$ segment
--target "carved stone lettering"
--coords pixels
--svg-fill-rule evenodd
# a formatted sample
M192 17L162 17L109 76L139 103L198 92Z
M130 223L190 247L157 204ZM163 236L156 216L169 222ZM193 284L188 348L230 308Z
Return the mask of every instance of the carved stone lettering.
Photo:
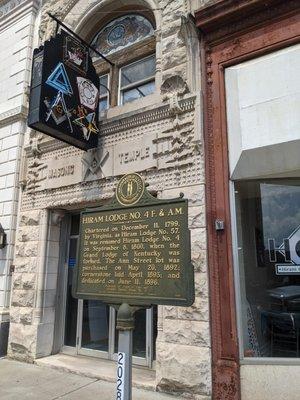
M156 138L156 134L155 133L151 134L148 134L139 139L133 141L121 142L115 145L114 169L115 175L119 175L134 171L136 172L148 169L157 167L157 161L152 154L156 153L156 146L153 142Z
M78 183L81 181L82 175L81 167L78 159L71 158L57 159L52 159L48 161L41 173L43 175L41 183L40 190L51 189Z

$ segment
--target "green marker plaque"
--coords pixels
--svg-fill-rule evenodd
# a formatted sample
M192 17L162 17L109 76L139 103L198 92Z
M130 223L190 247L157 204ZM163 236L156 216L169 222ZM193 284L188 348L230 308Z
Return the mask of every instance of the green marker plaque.
M110 204L97 209L87 210L81 213L78 263L75 270L73 290L73 297L87 299L97 299L110 303L120 303L125 302L132 305L145 305L158 304L190 306L194 300L194 273L190 257L190 234L188 228L188 207L187 200L181 198L169 200L163 200L155 198L146 190L142 178L137 174L128 174L121 179L116 190L116 195Z

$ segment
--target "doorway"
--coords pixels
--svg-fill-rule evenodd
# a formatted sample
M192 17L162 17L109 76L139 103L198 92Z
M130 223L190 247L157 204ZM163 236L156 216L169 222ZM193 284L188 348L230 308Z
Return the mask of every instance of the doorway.
M116 328L116 310L108 305L98 300L78 300L72 297L72 292L73 274L76 263L78 241L79 237L80 214L72 214L69 219L69 224L67 244L67 253L66 262L64 268L64 285L63 312L64 316L63 321L63 341L61 351L65 353L75 355L75 354L105 358L111 360L116 360L118 348L118 336ZM155 345L157 333L157 308L156 306L146 310L142 309L136 312L135 317L135 329L133 333L133 363L137 365L142 365L152 368L155 357Z

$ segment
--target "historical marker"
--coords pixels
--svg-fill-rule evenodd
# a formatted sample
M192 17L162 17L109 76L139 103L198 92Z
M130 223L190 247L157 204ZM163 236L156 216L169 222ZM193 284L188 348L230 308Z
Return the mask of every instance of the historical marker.
M116 400L132 400L132 332L134 328L134 312L140 308L158 304L189 306L194 302L194 273L190 255L190 236L188 228L188 207L187 200L181 198L169 200L156 199L147 191L143 180L137 173L123 176L117 186L115 196L110 204L97 209L87 210L81 213L78 264L74 275L73 296L82 299L98 299L115 306L118 310L116 328L119 332Z
M137 174L130 174L124 176L120 181L116 190L116 195L111 204L96 210L89 210L82 212L78 261L75 277L74 288L74 297L86 299L97 299L110 303L126 303L134 305L166 304L187 306L192 304L194 300L194 273L190 258L190 237L188 227L188 207L187 200L181 198L170 200L155 199L146 189L142 178Z

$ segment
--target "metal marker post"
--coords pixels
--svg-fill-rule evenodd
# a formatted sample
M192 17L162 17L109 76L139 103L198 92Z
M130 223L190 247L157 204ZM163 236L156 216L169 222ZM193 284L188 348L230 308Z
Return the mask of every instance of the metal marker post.
M132 340L134 325L134 311L136 311L124 302L119 308L117 314L117 325L116 327L119 332L118 352L117 367L117 387L116 400L132 400Z

